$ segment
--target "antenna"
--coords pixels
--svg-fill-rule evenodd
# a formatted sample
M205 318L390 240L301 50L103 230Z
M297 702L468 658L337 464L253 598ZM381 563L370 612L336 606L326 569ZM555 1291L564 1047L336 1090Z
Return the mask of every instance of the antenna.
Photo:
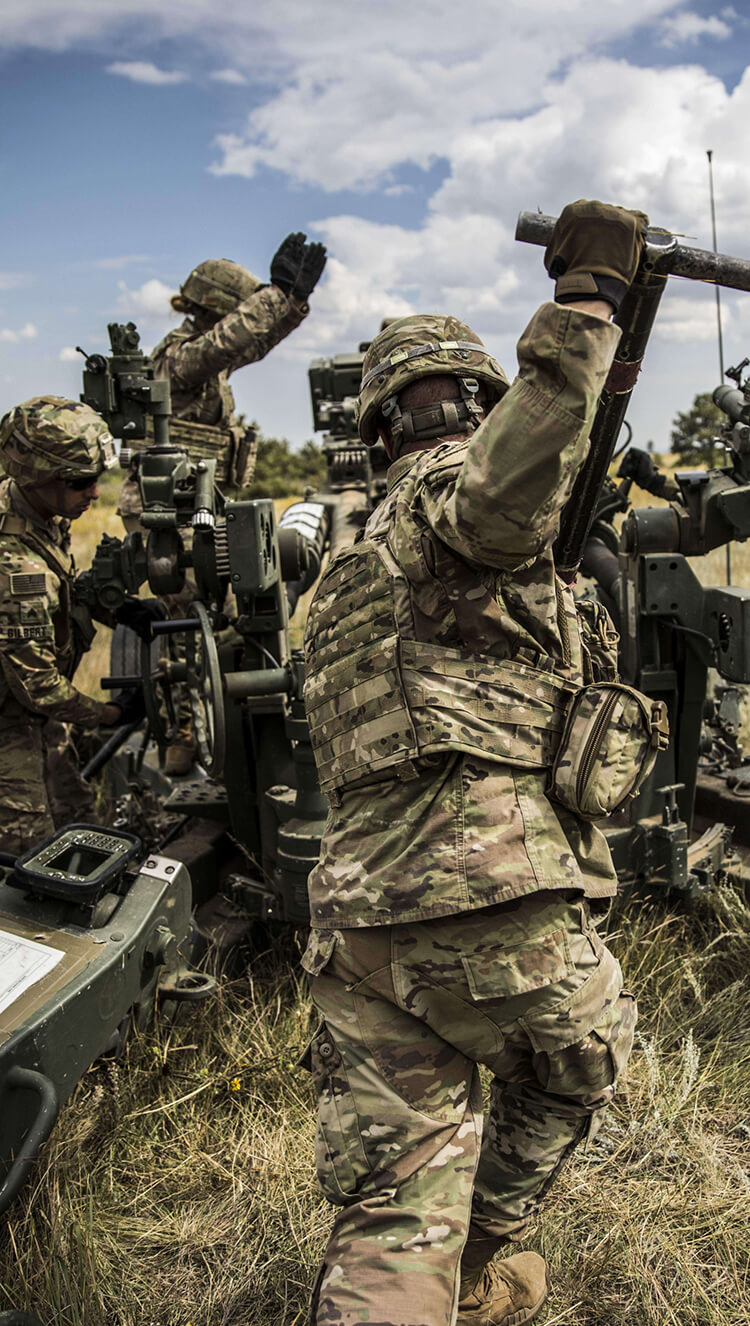
M713 251L718 254L717 240L712 158L713 154L712 150L707 150L712 227ZM721 317L720 289L717 283L715 287L717 321L720 378L723 385L724 379L723 339Z

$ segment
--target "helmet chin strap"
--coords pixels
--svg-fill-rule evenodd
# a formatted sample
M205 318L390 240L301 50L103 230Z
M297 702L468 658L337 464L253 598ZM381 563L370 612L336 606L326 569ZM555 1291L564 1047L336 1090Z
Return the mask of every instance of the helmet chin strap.
M444 436L474 432L484 417L484 411L477 399L479 388L478 378L457 378L461 400L449 399L402 410L397 394L387 397L381 407L382 413L390 428L393 441L392 458L396 459L406 444L426 442Z

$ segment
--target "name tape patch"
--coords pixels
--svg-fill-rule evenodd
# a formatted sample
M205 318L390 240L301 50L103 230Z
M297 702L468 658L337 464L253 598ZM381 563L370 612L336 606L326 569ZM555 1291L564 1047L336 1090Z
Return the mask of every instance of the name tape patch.
M36 640L53 640L53 633L51 625L37 625L17 626L7 625L0 627L0 640L11 641Z

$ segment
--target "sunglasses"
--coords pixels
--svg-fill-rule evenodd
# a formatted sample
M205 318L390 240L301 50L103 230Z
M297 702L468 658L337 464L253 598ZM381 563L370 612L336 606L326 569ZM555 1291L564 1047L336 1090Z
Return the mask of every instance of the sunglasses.
M65 486L70 489L77 492L83 492L95 485L99 480L102 475L98 474L93 476L84 476L73 478L68 478L64 480Z

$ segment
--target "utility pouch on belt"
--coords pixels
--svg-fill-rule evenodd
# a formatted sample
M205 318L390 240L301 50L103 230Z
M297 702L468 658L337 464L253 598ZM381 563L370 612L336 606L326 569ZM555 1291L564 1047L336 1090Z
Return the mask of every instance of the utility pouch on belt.
M552 768L550 795L578 817L591 820L614 813L636 794L652 770L658 751L668 748L669 730L666 706L663 701L651 701L635 689L619 683L596 683L582 688L572 700Z

